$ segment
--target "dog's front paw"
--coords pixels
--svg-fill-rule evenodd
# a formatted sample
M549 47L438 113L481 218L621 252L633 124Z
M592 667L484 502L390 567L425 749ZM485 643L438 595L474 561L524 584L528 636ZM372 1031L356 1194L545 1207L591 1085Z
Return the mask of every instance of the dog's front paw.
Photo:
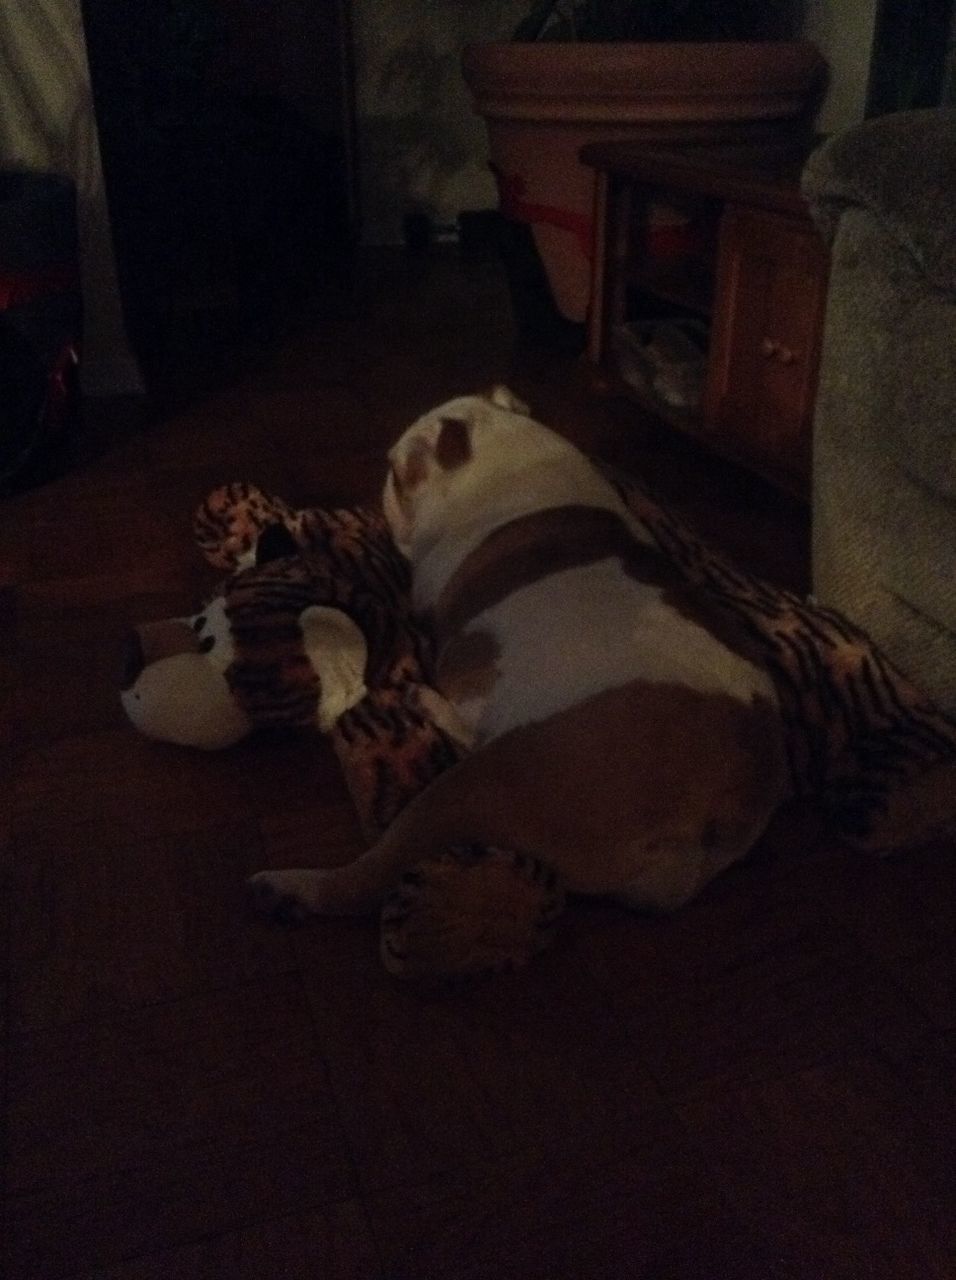
M316 911L315 900L315 879L320 873L313 871L287 870L266 870L253 875L247 882L247 890L249 901L255 910L283 924L301 924Z

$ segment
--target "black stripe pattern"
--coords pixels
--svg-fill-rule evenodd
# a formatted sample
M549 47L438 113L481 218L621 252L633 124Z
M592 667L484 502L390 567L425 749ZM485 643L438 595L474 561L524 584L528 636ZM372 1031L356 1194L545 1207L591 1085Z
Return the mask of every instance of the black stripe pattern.
M626 503L689 581L704 588L758 645L777 689L787 734L788 757L795 793L821 797L846 836L884 851L879 823L889 810L893 796L937 769L941 787L953 786L952 817L956 822L956 722L915 688L859 628L843 616L762 581L727 562L631 479L617 474L612 479Z

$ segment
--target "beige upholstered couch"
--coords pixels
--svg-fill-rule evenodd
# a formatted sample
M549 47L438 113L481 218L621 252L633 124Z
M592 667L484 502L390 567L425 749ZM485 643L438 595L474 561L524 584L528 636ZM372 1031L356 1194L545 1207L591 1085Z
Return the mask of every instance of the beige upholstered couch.
M831 246L832 262L814 438L813 513L814 592L821 602L839 608L864 627L898 665L951 713L956 713L956 109L903 112L870 120L829 139L809 160L802 183L815 218Z

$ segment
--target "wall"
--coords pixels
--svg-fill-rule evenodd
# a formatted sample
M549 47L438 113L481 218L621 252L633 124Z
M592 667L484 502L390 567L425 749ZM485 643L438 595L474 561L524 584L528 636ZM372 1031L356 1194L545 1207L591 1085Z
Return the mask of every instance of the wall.
M250 0L215 0L215 5L224 21L225 39L216 59L214 73L216 80L237 93L278 99L327 141L330 156L341 157L343 174L329 173L329 182L345 203L351 232L357 219L353 93L351 82L350 0Z
M462 46L470 41L507 38L529 5L526 0L350 0L355 67L358 164L363 240L367 243L400 243L403 217L409 212L425 211L437 224L452 224L461 209L489 207L496 203L496 193L487 168L484 125L474 114L459 71ZM816 42L831 66L830 86L817 121L820 132L831 132L863 118L877 0L805 0L804 36Z
M275 96L295 105L314 126L326 132L344 134L348 129L345 83L345 28L347 20L342 0L270 0L267 6L260 0L216 0L216 7L225 19L228 42L219 60L219 71L224 80L236 89Z
M358 165L363 240L369 244L400 243L405 214L425 211L437 224L453 224L460 209L492 207L498 198L487 167L484 125L473 112L460 72L461 50L467 42L507 38L528 7L525 0L354 0L351 6L355 64Z
M831 133L863 119L869 75L869 64L874 35L877 0L806 0L803 35L816 43L830 65L830 86L817 118L817 128L822 133Z

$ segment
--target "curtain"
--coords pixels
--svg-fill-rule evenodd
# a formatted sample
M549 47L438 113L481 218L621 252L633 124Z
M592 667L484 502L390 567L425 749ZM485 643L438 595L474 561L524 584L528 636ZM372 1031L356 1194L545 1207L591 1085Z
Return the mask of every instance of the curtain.
M86 395L136 394L143 391L142 377L125 330L89 74L80 0L5 0L0 5L0 168L55 172L74 180L77 192L81 285L84 305L83 386Z

